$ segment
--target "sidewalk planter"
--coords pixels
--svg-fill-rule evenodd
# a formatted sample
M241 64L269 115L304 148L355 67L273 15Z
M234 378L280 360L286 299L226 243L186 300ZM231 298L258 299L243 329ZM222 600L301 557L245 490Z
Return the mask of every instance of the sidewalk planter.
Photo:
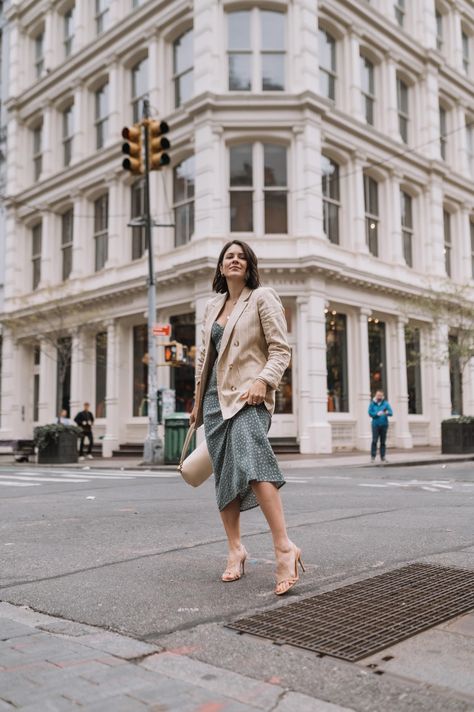
M461 454L474 453L474 416L461 416L442 421L441 426L442 454Z
M35 444L38 450L38 464L59 464L76 463L78 460L78 453L77 444L81 431L78 427L70 425L54 424L43 426L38 426L34 431L34 438Z

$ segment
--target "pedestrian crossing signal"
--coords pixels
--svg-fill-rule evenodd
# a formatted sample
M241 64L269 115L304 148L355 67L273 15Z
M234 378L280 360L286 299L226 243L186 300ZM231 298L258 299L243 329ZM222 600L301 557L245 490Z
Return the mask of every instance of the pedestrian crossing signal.
M166 364L173 366L177 366L185 364L187 361L187 347L179 342L171 342L164 345L164 359Z

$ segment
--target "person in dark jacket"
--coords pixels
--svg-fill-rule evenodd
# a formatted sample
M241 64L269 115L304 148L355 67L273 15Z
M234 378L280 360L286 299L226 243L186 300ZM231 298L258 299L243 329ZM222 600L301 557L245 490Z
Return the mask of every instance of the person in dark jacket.
M93 439L92 426L94 422L94 417L92 413L89 409L90 405L88 402L85 402L83 411L81 411L76 415L74 419L77 425L81 428L82 432L80 439L80 446L79 459L84 459L84 441L87 436L88 442L87 459L93 459L92 453Z
M382 390L377 390L369 406L368 413L372 420L372 433L371 456L371 462L375 462L378 441L380 437L380 459L385 464L386 438L389 425L388 417L393 415L392 408L386 399Z

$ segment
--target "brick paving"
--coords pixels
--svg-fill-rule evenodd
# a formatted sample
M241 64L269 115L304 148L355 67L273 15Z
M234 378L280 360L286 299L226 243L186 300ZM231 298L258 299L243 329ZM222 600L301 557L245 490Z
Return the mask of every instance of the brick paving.
M240 712L256 710L269 712L352 712L345 708L285 689L277 685L259 681L188 658L184 653L164 651L155 646L124 636L89 626L61 620L6 603L0 603L0 712L18 710L25 712L66 712L81 710L89 712Z

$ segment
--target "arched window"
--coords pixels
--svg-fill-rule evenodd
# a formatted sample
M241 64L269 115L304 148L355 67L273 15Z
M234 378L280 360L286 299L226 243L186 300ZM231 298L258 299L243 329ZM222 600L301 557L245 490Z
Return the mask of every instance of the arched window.
M177 39L173 44L173 77L175 100L176 109L193 96L193 62L194 58L193 45L193 30L188 30Z
M404 143L408 143L409 137L409 85L399 77L397 77L397 99L398 121L400 135Z
M361 65L361 81L362 103L362 112L368 124L374 125L375 121L375 71L374 64L364 55L360 55Z
M319 28L319 46L320 64L319 68L320 74L320 90L322 95L334 101L335 101L336 87L336 41L324 28Z
M366 233L366 243L371 254L378 257L378 243L379 223L380 219L379 214L378 185L377 181L369 175L364 174L364 197L365 211Z
M183 161L174 168L173 175L174 180L173 189L173 202L175 225L175 247L183 245L190 241L194 232L194 206L195 184L195 160L193 155Z
M401 227L402 231L403 253L406 264L410 267L413 267L413 235L414 231L413 216L413 201L411 195L401 189L400 193L401 209Z
M326 156L322 155L321 160L322 185L323 205L323 229L326 236L329 241L334 244L339 244L339 220L340 198L339 167L336 163Z

